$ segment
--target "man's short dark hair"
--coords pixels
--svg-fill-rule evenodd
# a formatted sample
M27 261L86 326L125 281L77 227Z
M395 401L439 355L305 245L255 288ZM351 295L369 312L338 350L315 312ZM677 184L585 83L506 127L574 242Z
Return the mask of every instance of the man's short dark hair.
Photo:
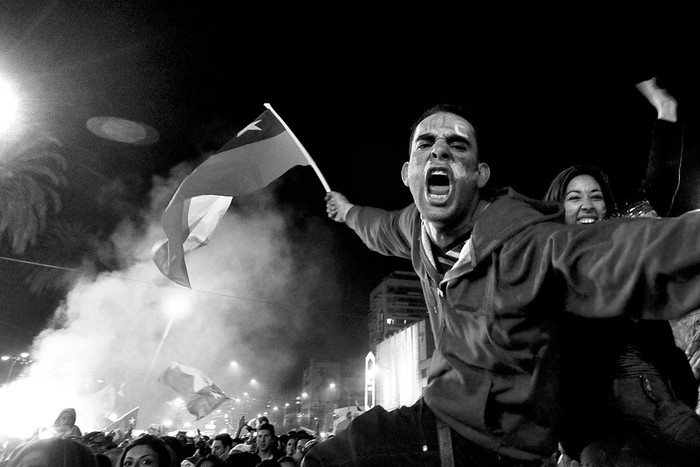
M445 103L441 103L425 109L411 126L409 140L409 153L410 153L414 135L416 128L423 120L432 115L439 113L451 113L463 118L469 122L473 127L478 139L478 132L477 128L479 124L477 120L476 111L473 109L460 104ZM481 154L481 147L479 151ZM481 156L479 158L481 161Z
M266 430L270 431L271 435L274 439L275 435L275 430L273 425L269 423L263 423L257 428L258 432L262 430Z
M212 443L217 440L222 442L223 445L229 447L229 449L233 447L233 438L227 433L222 433L215 435L212 441Z

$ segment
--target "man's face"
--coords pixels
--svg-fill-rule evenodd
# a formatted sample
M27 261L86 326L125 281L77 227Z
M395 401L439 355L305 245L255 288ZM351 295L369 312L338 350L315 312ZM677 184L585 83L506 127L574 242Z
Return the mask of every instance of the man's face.
M224 443L220 440L214 440L212 444L212 453L218 457L222 457L228 452L223 444Z
M272 446L273 441L271 432L268 430L258 430L257 435L257 441L258 449L263 452L267 452Z
M417 126L412 138L410 160L403 166L402 177L405 185L410 188L413 198L424 220L446 224L457 223L465 219L478 200L478 189L484 186L488 179L488 166L478 162L478 150L475 131L470 123L457 115L449 113L437 113L426 118Z

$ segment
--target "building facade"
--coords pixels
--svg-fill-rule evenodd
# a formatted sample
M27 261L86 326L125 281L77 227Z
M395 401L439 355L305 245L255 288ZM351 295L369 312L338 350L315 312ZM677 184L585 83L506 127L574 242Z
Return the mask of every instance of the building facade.
M369 326L369 342L371 351L375 351L378 344L394 334L426 318L427 310L420 282L416 274L411 271L395 271L386 276L370 294Z

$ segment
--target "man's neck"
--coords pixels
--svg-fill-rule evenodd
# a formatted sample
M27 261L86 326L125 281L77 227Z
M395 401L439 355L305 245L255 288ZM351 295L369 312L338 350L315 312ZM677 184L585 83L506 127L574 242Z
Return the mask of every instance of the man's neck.
M425 222L426 230L431 241L434 245L443 250L447 249L464 240L469 236L476 220L481 212L488 206L488 202L482 200L478 200L467 216L455 224L451 223Z

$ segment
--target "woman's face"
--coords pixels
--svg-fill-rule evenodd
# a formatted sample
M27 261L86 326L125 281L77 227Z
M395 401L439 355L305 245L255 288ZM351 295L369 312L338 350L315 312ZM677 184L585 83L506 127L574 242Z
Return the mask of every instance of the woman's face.
M606 212L606 205L600 185L591 175L578 175L571 180L567 186L564 199L565 215L565 220L567 224L592 224L604 219Z
M291 438L287 441L286 448L286 455L290 456L293 455L296 450L296 447L297 441L295 438Z
M159 463L158 456L154 449L147 445L137 445L128 450L124 459L122 467L138 467L142 466L159 467Z

